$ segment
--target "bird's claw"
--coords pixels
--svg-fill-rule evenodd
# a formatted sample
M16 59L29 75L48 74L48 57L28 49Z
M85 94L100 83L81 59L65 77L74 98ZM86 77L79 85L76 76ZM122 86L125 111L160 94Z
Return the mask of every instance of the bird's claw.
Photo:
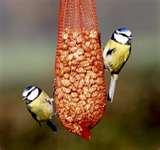
M47 103L48 101L49 104L53 104L54 100L53 98L47 98L45 99Z

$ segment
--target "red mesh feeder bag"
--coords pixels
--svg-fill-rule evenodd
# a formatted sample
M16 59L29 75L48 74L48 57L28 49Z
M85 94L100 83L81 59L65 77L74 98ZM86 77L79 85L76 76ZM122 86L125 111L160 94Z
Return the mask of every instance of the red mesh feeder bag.
M100 42L100 36L97 22L95 5L94 0L60 0L59 20L58 29L58 42L56 52L56 57L55 70L56 74L55 87L56 87L55 98L56 110L61 121L65 128L71 132L80 136L86 139L90 139L91 135L89 130L94 127L99 121L102 117L104 113L106 104L106 88L104 76L104 70L102 56L102 52Z

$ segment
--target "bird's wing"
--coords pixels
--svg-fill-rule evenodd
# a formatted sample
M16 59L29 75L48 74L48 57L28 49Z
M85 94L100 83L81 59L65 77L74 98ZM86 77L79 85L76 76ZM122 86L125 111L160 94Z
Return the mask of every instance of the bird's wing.
M41 124L39 120L37 118L36 114L32 112L28 107L27 109L35 120L37 121L40 126L41 126Z
M109 45L108 42L103 51L103 57L105 60L106 56L113 54L112 53L117 49L114 47L110 47L110 43Z
M51 120L49 120L46 122L49 127L55 132L57 132L57 130L58 130L56 125L54 123L53 124Z
M116 72L112 72L112 73L119 74L119 73L124 66L128 60L130 56L131 52L131 46L128 52L128 54L121 66Z
M107 53L106 54L106 55L110 55L117 49L113 48L112 49L108 49Z
M106 55L107 51L108 53L109 47L106 46L103 51L103 58L105 61Z
M104 60L105 69L109 70L110 71L112 70L112 66L111 65L113 64L109 63L111 61L109 61L111 57L111 56L116 50L116 48L112 48L106 47L103 52L103 62Z

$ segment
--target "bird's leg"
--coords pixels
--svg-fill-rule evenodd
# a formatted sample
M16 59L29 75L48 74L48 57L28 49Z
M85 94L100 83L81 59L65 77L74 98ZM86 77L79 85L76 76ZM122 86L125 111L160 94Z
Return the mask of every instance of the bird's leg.
M52 98L47 98L51 101L54 102L54 99Z
M56 112L54 112L54 116L58 116L58 113Z
M49 97L45 99L47 103L48 102L49 104L53 104L54 100L55 99Z
M46 100L48 103L53 105L54 108L53 101L54 103L54 99L52 98L46 98ZM54 112L52 117L50 118L53 118L53 116L57 116L59 114L56 112Z

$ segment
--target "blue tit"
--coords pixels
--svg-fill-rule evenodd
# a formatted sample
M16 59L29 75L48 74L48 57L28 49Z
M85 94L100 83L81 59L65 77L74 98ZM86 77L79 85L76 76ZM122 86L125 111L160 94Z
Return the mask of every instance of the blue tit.
M131 45L132 35L131 31L127 28L125 26L114 31L111 37L108 41L104 49L103 53L103 57L105 68L111 73L111 77L110 82L108 96L108 101L112 102L113 101L113 97L115 92L116 84L118 77L119 74L124 65L127 61L130 55L131 51Z
M39 123L40 127L42 122L46 122L46 123L55 133L57 130L57 128L55 124L51 121L54 114L53 101L53 99L48 96L45 91L44 91L38 87L30 85L31 86L27 86L23 91L22 95L23 99L25 102L28 110L32 116L38 123Z

